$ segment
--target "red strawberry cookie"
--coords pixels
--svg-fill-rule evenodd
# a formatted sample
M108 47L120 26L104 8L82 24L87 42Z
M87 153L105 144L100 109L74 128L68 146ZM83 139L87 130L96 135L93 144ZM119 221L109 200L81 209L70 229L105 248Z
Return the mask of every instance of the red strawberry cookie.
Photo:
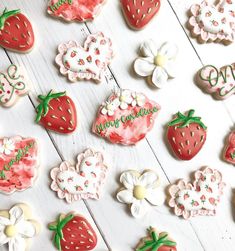
M67 21L76 21L83 22L87 21L92 20L98 15L105 1L106 0L54 0L50 0L48 4L47 12L52 16L61 18Z
M94 123L91 131L101 137L105 138L112 143L116 143L126 145L133 145L144 138L148 132L152 129L155 120L160 110L160 106L155 102L148 99L144 94L122 89L118 91L111 94L107 101L102 104L98 111L97 117Z
M139 30L140 29L144 28L152 19L158 12L160 8L160 0L120 0L121 2L123 13L128 24L131 28Z
M160 233L155 229L151 227L148 230L148 236L143 238L140 242L135 250L138 251L177 251L176 245L177 245L175 241L174 241L170 238L168 233L164 232L160 232Z
M34 44L34 34L32 26L30 22L26 16L22 14L20 10L16 10L8 11L5 9L0 17L0 44L3 48L23 53L29 52L32 48Z
M173 151L178 158L182 160L189 160L193 158L200 151L204 144L206 140L206 131L207 127L202 122L200 117L193 117L195 110L190 110L187 115L183 115L182 113L178 112L175 117L168 125L167 134L167 138L170 145Z
M66 95L66 92L56 93L52 93L52 89L46 96L40 95L39 94L38 98L41 102L36 109L37 113L36 122L39 123L47 129L60 133L66 134L71 133L76 129L77 123L77 114L75 105L71 98Z
M74 213L70 213L66 215L61 214L56 222L49 224L49 230L53 231L55 232L54 237L54 243L56 247L59 251L85 251L92 250L96 247L97 243L97 238L96 234L94 230L88 221L82 216Z
M235 165L235 131L234 131L229 135L227 144L225 148L223 156L226 161Z

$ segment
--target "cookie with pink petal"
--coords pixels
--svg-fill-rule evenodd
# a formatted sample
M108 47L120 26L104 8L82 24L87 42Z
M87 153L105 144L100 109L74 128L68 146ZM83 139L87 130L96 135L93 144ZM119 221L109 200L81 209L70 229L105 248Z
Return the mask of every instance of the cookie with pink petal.
M225 161L226 161L230 163L235 165L235 131L231 132L228 138L224 151L223 156Z
M222 178L222 174L218 170L206 167L201 170L196 171L194 175L194 181L191 183L185 181L181 179L175 184L170 186L169 191L170 197L169 202L169 206L173 208L174 212L177 216L181 216L186 219L196 216L201 215L213 216L216 214L216 210L221 198L225 184Z

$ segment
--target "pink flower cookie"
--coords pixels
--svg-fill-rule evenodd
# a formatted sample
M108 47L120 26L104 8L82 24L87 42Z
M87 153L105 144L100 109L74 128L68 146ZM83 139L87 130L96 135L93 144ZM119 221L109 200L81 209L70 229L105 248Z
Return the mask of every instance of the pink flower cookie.
M60 73L63 75L68 75L68 79L73 82L77 80L85 79L89 80L92 79L98 82L102 81L104 77L104 73L110 63L113 56L112 42L109 38L105 37L103 33L99 32L88 36L84 44L84 47L80 46L76 41L70 41L67 43L60 44L58 48L59 53L56 57L55 61L59 65L60 69Z
M19 136L8 138L1 138L0 141L0 193L10 194L16 191L22 191L31 187L37 177L39 161L38 144L36 140L32 138L23 138Z
M219 100L225 99L235 94L235 64L230 64L232 65L223 66L222 68L218 69L214 66L213 65L209 65L205 66L198 72L196 80L197 82L206 92L211 93L216 97L214 98L221 99Z
M145 138L146 134L152 129L155 120L161 107L157 103L153 101L148 99L144 94L122 89L116 92L112 93L110 97L101 106L98 111L97 117L92 127L92 132L96 134L101 137L105 138L111 142L111 143L127 145L134 145L139 141Z
M78 200L85 199L99 199L101 191L101 187L103 186L106 174L108 168L104 163L103 155L99 152L89 149L88 149L83 153L79 154L77 158L77 163L75 167L71 165L65 161L61 163L59 167L56 167L51 170L51 176L52 180L51 187L52 190L57 192L58 198L67 200L65 202L71 203Z
M192 5L190 12L189 25L191 32L192 36L198 38L198 41L202 43L209 42L221 42L227 44L233 42L234 38L235 26L235 4L234 0L220 0L218 4L216 5L211 4L207 1L203 1L200 5L196 4Z
M177 216L182 216L186 219L199 215L205 215L212 216L216 214L216 208L220 201L220 197L222 196L225 184L222 180L222 174L218 170L205 167L204 169L196 171L194 175L195 179L193 183L188 183L183 180L179 180L175 185L171 185L169 189L170 196L169 205L170 207L174 208L174 211Z
M225 161L226 161L235 165L235 131L234 131L229 135L228 140L228 141L225 148L223 156Z
M29 91L29 86L28 81L25 76L19 69L20 68L13 64L11 64L5 72L3 71L0 72L0 105L7 107L13 106L16 103L20 96L22 96L26 95Z
M47 12L52 16L61 18L67 21L75 21L84 22L89 20L93 20L99 13L105 1L106 0L50 0L48 4Z

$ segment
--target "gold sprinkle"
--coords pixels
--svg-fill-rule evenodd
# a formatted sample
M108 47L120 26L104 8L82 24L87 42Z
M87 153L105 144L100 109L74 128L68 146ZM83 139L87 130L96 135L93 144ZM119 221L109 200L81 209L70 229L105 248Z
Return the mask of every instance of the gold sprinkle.
M182 137L184 137L185 136L185 132L181 132Z
M147 12L149 13L147 14L151 13L152 9L153 8L149 8Z
M3 42L7 43L8 45L9 43L9 41L8 41L4 39Z
M26 38L26 36L23 32L21 35L22 38Z
M197 140L196 142L195 140L194 146L196 147L198 144Z
M191 131L191 137L194 137L194 133L195 132Z
M15 24L16 28L19 29L20 29L20 28L19 24Z
M130 12L130 6L128 4L127 7L128 12Z
M69 114L72 114L71 110L69 109L67 110Z
M13 16L20 21L20 19L17 15Z
M141 18L143 20L146 16L144 13Z
M178 149L178 151L180 154L181 155L182 154L180 149Z
M69 122L72 126L73 125L73 121L70 120Z
M200 141L201 143L204 139L204 136L202 134Z
M72 128L68 127L69 132L70 131L75 130Z
M63 110L61 106L58 107L58 108L61 112Z
M19 45L20 48L25 48L27 46L25 45Z
M5 22L5 25L10 26L10 23L9 22Z
M180 145L183 149L184 147L184 146L182 142L180 142Z
M31 35L30 31L27 31L28 36L31 37Z
M49 126L53 125L49 122L46 124Z
M52 118L57 119L58 119L58 117L54 115L51 115Z
M24 25L27 29L27 24L24 20Z
M188 154L191 154L191 150L188 150Z
M187 140L186 143L186 145L189 145L189 140Z
M172 137L173 142L176 143L175 137Z
M67 103L71 104L70 103L70 100L68 99L66 99Z
M141 1L141 6L144 6L144 1Z
M63 116L60 118L65 121L66 121L66 118Z
M7 34L9 34L11 33L7 30L5 30L3 31Z
M59 127L60 130L64 130L64 128L63 127Z
M49 107L50 109L54 110L54 109L50 104Z
M140 13L140 9L138 9L136 11L138 15Z

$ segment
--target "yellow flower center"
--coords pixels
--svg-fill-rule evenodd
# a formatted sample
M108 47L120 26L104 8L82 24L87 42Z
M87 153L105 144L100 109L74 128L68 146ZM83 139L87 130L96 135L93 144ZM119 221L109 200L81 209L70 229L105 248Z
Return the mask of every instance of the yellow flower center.
M146 196L146 188L142 186L138 185L134 187L133 193L134 197L138 200L143 200Z
M17 235L18 232L15 226L13 225L8 225L7 227L6 225L4 232L7 237L11 238Z
M107 104L107 109L110 110L112 110L112 105L110 103L108 106Z
M121 95L123 96L120 96L120 101L123 102L125 101L125 96Z
M154 64L158 66L162 67L166 64L167 60L167 58L165 56L161 55L157 55L154 59Z

